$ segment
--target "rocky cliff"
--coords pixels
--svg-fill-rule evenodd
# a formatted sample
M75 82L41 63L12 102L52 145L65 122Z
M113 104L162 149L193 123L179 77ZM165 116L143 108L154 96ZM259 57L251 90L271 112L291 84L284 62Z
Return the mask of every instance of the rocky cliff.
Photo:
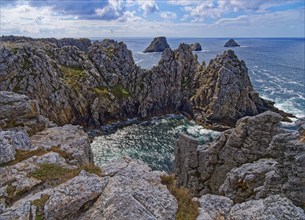
M280 202L292 207L290 217L284 218L280 216L276 219L301 219L305 218L304 211L298 207L305 208L304 204L305 198L304 177L305 167L304 160L305 144L303 139L304 133L304 120L298 123L299 129L295 131L282 128L281 123L282 118L279 114L268 111L253 117L245 117L239 120L234 128L223 132L212 144L198 145L197 141L187 136L181 136L176 145L175 154L175 171L178 185L187 187L197 196L209 194L220 195L225 197L211 197L203 196L201 200L202 204L212 202L213 198L218 202L224 200L228 207L226 208L220 204L215 206L213 210L221 209L226 210L221 214L231 220L230 216L238 215L240 216L232 219L244 219L250 216L260 216L259 210L254 207L262 207L266 209L264 212L265 216L260 219L268 219L275 208L272 203L278 205L281 210L280 215L285 212Z
M58 124L62 125L68 123L97 126L110 120L118 120L135 116L146 117L160 113L184 111L191 115L192 113L189 102L189 98L192 94L192 80L196 70L201 67L197 61L197 57L193 55L189 46L183 44L176 50L167 49L163 54L159 64L151 70L143 70L136 66L131 53L124 43L108 40L93 43L85 52L74 46L65 46L59 47L55 44L48 41L25 39L7 42L4 37L0 50L1 65L0 90L12 91L26 95L33 99L38 100L42 114Z
M32 135L27 135L28 121L34 121L39 119L40 111L36 100L31 100L24 95L20 95L9 92L0 91L1 96L6 101L1 104L1 108L6 110L16 117L8 120L14 120L15 124L10 123L11 127L6 126L4 130L0 130L0 220L17 219L121 219L175 219L175 214L178 208L176 200L170 193L165 185L161 184L160 174L165 174L157 171L152 172L150 168L142 162L124 158L116 160L100 168L94 166L92 154L88 136L80 126L67 125L59 126L53 124L49 127L38 126L40 131L31 129ZM35 104L32 110L29 108Z
M197 88L196 93L191 99L191 100L195 114L195 119L203 124L217 124L226 127L233 127L237 120L245 116L252 116L263 112L269 109L274 111L279 112L287 118L288 115L273 107L273 103L264 99L260 98L258 93L253 88L248 74L248 70L244 61L238 59L233 50L229 50L213 59L212 59L206 69L199 73L196 77Z
M233 39L228 40L225 44L224 47L239 47L240 45Z
M273 103L264 100L254 91L250 81L245 63L237 58L233 51L227 51L210 62L207 67L200 65L190 46L182 44L175 50L167 49L163 52L158 65L149 70L143 70L135 64L131 53L123 42L117 42L112 40L90 43L88 39L36 39L10 36L1 38L0 53L0 90L9 91L26 95L32 99L38 100L42 115L60 125L70 123L88 126L98 126L109 121L125 119L129 117L148 117L159 114L181 112L191 118L195 110L195 118L198 123L214 126L220 124L226 128L234 125L239 118L248 115L254 115L267 110L279 111L273 107Z

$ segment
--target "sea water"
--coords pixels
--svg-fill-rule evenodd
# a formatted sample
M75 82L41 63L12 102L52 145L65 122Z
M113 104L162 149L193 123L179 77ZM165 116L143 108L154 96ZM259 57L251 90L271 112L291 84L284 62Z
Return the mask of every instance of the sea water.
M238 39L234 39L242 46L233 49L239 58L245 61L247 65L250 78L255 90L259 92L261 97L276 102L275 106L298 117L305 117L305 65L304 60L305 42L303 38L259 38L252 39L248 38ZM144 161L156 170L172 171L173 161L174 144L180 133L186 133L199 139L202 144L210 141L217 137L218 133L205 129L182 117L175 117L169 116L161 118L155 118L152 123L134 124L130 126L124 127L111 134L95 137L92 146L96 163L101 165L114 158L124 156L128 156L135 159L140 159ZM228 49L223 46L228 39L184 38L168 38L169 46L174 49L178 47L180 43L192 43L199 42L204 50L193 53L198 55L198 61L207 63L217 55ZM133 56L136 63L143 68L148 69L157 64L161 56L161 53L144 53L142 52L152 39L148 38L119 38L115 40L126 42L128 48L133 52Z

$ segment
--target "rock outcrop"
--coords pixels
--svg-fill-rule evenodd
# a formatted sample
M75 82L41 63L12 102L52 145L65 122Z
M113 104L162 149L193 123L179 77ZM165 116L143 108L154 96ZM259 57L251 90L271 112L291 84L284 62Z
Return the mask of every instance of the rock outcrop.
M234 126L237 120L245 116L251 116L256 115L270 109L280 112L273 107L273 103L260 98L258 93L254 90L250 80L245 62L238 59L233 50L229 50L220 55L210 61L210 63L197 79L198 83L196 93L191 99L195 113L195 119L203 124L218 124L228 128ZM287 114L282 113L282 115L287 116Z
M11 128L22 127L26 130L31 134L44 129L49 126L53 126L51 122L40 114L40 109L37 100L32 100L26 96L6 91L0 91L0 129L7 129Z
M240 47L240 45L233 39L228 40L225 44L224 47Z
M270 196L264 199L253 200L239 204L234 205L232 200L227 197L207 194L201 197L199 201L201 206L199 215L197 220L201 220L230 219L239 220L250 219L271 220L269 219L280 220L288 220L290 219L301 220L305 218L305 213L301 208L297 207L288 199L284 197L277 195Z
M268 111L253 117L244 117L238 121L235 128L224 131L212 144L198 145L197 141L183 135L177 142L175 152L175 171L177 178L177 185L189 188L195 196L200 196L206 194L210 194L223 195L229 198L235 203L241 203L257 199L262 199L272 195L282 195L288 198L297 206L304 208L305 194L304 181L305 167L303 162L305 149L305 144L302 140L302 128L303 124L299 123L300 131L295 131L287 130L281 127L281 123L282 118L279 114Z
M150 219L175 219L175 214L178 207L175 199L168 191L165 185L161 185L160 178L161 172L156 171L152 172L150 168L142 162L137 161L133 161L127 158L120 158L122 159L115 160L102 167L103 173L106 176L110 176L108 183L102 194L93 206L81 219L116 219L120 220L127 219L139 219L143 220Z
M197 43L192 44L190 45L193 52L194 51L201 51L202 49L201 45L197 42Z
M158 37L154 38L152 42L150 44L144 51L144 53L157 52L163 52L165 49L170 48L166 40L166 37Z

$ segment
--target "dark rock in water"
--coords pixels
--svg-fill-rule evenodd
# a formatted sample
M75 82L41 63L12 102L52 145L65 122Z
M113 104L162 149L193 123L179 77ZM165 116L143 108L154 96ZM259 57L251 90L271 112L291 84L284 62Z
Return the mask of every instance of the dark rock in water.
M145 50L144 53L155 52L163 52L166 48L170 48L166 40L166 37L156 37L151 43Z
M233 39L231 39L225 43L224 47L239 47L240 45Z
M201 45L199 43L195 43L190 45L193 52L194 51L201 51L202 49Z

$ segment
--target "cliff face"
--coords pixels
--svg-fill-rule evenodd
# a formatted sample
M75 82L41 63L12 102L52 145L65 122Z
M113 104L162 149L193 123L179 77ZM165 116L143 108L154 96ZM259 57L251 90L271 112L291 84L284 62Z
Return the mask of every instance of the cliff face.
M304 208L305 194L305 189L303 184L305 171L304 160L305 145L302 139L304 132L304 121L299 123L299 131L292 131L281 128L280 122L282 118L279 114L268 111L253 117L244 117L237 122L236 127L223 132L212 144L200 145L193 139L183 135L177 142L175 152L175 171L177 178L177 184L191 189L194 195L199 196L208 194L222 195L230 199L232 204L241 203L254 200L267 198L273 195L280 195L288 198L297 206ZM302 219L304 212L302 216L295 219ZM212 198L204 197L204 200ZM275 200L270 198L268 201Z
M237 120L245 116L252 116L270 109L279 112L281 112L274 108L271 102L261 99L258 94L253 88L248 74L248 70L244 61L240 61L232 50L229 50L211 60L207 68L196 76L197 84L196 94L191 98L196 120L204 124L217 124L229 127L234 126Z
M150 70L143 70L136 66L133 60L132 55L124 43L119 43L112 40L106 40L94 43L85 52L74 46L64 46L67 40L59 41L55 44L50 40L34 40L21 38L23 40L3 41L0 49L1 63L0 90L14 91L28 96L39 101L42 114L58 124L74 123L88 125L98 125L108 120L118 120L126 117L137 116L145 117L159 113L174 112L182 109L191 114L189 99L191 95L192 78L198 66L197 57L192 54L190 47L182 45L175 51L168 49L164 52L158 66ZM73 45L78 45L78 43L71 41Z

